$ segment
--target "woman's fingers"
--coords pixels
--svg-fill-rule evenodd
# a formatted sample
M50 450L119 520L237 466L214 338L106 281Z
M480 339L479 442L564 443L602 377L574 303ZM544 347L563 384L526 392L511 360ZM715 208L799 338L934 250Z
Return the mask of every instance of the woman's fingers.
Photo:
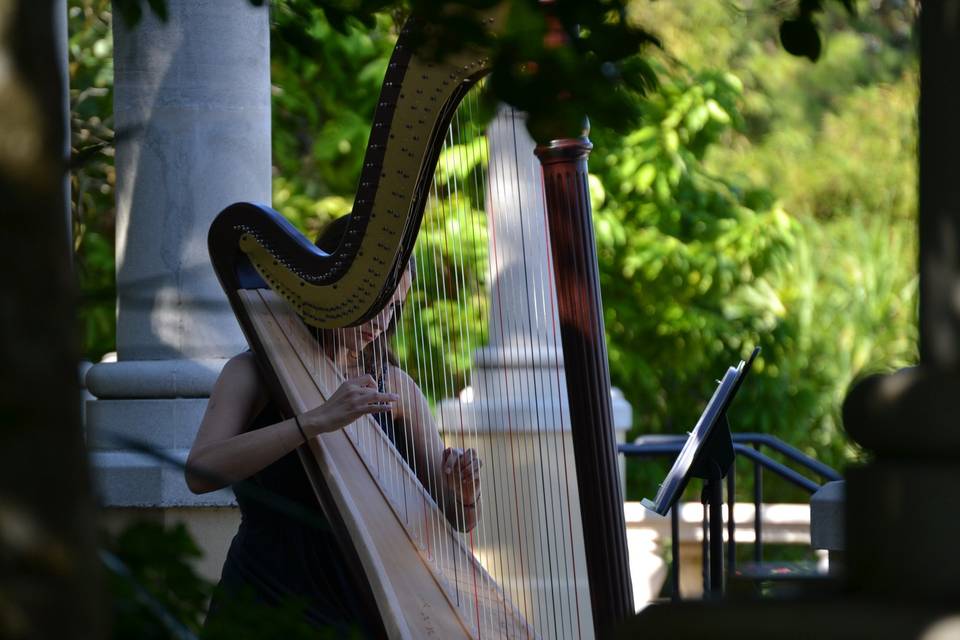
M383 405L391 405L399 400L399 395L392 393L385 393L377 392L372 394L368 401L370 404Z
M443 453L443 461L442 468L444 473L448 475L452 473L458 462L462 453L462 450L455 448L446 448Z
M480 473L479 473L481 464L479 462L465 467L461 473L461 480L464 482L474 482L479 483L480 479Z
M364 391L356 400L356 408L361 411L367 413L373 413L381 411L385 409L392 409L399 400L399 395L392 393L387 393Z
M461 458L460 462L462 470L466 473L467 472L479 471L482 464L476 451L472 448L466 450Z
M465 450L454 448L446 448L442 455L442 470L447 476L458 470L461 481L466 482L479 482L479 471L482 466L482 462L474 449L469 449Z
M345 383L364 388L377 388L377 384L372 375L368 374L358 376L347 379Z

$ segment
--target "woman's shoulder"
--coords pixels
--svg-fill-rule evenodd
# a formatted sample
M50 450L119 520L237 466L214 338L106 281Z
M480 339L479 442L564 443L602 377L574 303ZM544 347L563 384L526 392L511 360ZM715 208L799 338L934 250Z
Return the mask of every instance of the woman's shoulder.
M231 357L226 363L221 371L221 377L225 375L230 376L253 376L259 379L259 370L255 354L250 350L246 350Z
M230 358L223 367L217 379L217 386L225 387L233 393L239 393L251 396L258 396L264 393L263 384L256 357L252 351L247 350Z

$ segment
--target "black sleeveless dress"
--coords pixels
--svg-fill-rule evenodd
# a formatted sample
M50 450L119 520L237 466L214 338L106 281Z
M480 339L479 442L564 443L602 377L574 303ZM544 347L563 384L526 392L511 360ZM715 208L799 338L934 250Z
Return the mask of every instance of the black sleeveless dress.
M337 637L371 637L372 631L367 627L336 539L328 526L297 454L294 450L260 471L235 489L241 513L241 523L228 551L219 584L211 603L205 626L208 631L218 616L230 616L231 600L250 599L273 608L300 609L307 625ZM251 424L250 431L276 423L284 419L270 402ZM383 430L394 440L395 427L389 413L375 417Z

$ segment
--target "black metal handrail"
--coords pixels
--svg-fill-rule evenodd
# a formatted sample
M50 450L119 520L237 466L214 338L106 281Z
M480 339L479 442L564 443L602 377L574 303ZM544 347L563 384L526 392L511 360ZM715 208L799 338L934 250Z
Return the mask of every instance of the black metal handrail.
M755 463L770 470L784 478L793 484L813 494L822 485L804 476L795 470L774 460L755 449L735 441L733 446L735 453L743 455ZM684 439L676 443L672 442L636 444L622 444L618 446L619 452L631 457L664 457L670 455L677 455L682 448Z
M733 442L766 446L808 469L823 478L829 481L842 480L842 475L831 467L813 458L796 448L769 434L755 433L732 433Z
M792 468L773 459L761 452L761 447L767 447L826 481L840 480L842 476L837 471L771 435L758 433L732 434L734 453L748 459L754 464L754 561L760 563L763 557L762 497L763 485L763 469L766 468L790 483L813 495L822 485L818 481L809 478ZM658 458L678 455L687 439L685 435L648 435L637 438L634 442L618 445L618 451L626 457L637 458ZM735 492L735 468L727 475L728 529L727 563L729 572L735 569L735 525L734 514ZM679 552L677 542L679 535L679 513L674 507L671 511L671 533L673 561L671 568L673 599L679 601Z

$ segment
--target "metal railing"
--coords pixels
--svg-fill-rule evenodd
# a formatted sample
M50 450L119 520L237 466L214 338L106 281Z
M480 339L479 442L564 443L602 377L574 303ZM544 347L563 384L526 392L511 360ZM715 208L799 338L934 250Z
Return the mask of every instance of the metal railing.
M763 558L763 521L762 517L763 471L767 470L813 495L823 484L804 475L793 468L774 460L762 452L761 448L765 447L779 454L824 481L841 480L842 476L834 469L810 457L794 447L771 435L758 433L734 433L732 437L735 455L744 457L753 463L754 484L753 489L754 515L754 562L761 563ZM632 443L618 445L618 451L627 458L652 458L677 457L687 439L686 435L649 435L639 437ZM736 474L735 463L727 475L727 502L728 506L727 529L727 570L729 574L736 570L736 548L734 511ZM671 511L671 566L672 600L679 601L679 511L675 506ZM706 508L704 514L704 526L706 526Z

